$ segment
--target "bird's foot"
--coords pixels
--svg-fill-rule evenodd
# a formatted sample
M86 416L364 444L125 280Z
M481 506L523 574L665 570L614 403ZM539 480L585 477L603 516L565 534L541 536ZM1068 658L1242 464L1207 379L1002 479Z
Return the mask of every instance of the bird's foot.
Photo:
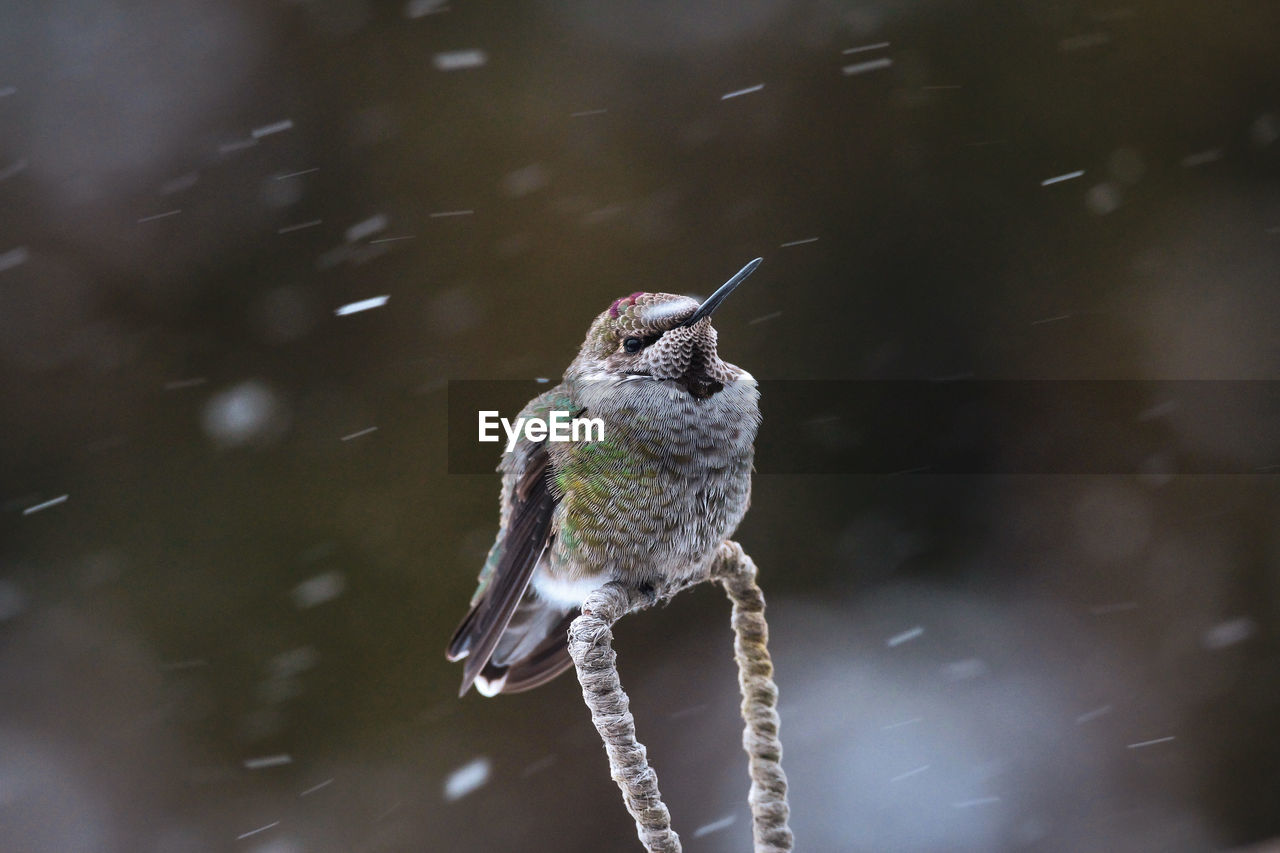
M651 607L657 604L659 600L659 595L656 586L649 582L643 582L637 586L637 591L645 600L645 607Z

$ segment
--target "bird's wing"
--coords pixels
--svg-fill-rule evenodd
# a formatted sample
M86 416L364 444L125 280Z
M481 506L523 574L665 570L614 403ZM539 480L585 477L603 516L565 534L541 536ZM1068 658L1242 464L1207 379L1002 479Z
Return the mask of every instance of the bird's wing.
M533 442L522 437L501 466L507 473L504 500L504 530L481 574L480 585L469 612L453 635L446 652L450 660L467 659L460 693L465 694L488 661L507 627L551 538L553 517L558 498L551 485L552 467L545 442ZM532 401L522 413L523 418L533 415L543 417L559 402L564 403L562 392L556 389Z

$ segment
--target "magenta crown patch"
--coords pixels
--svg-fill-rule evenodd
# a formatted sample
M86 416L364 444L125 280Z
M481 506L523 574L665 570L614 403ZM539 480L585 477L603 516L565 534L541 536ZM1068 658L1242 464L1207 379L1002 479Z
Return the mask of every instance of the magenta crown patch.
M609 309L609 314L611 318L617 318L624 309L634 305L638 297L643 296L645 292L635 292L625 297L615 300L611 305Z

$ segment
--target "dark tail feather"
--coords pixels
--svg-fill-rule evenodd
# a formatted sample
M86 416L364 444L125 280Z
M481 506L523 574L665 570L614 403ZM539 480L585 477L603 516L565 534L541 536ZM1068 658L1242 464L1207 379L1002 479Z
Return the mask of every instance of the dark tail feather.
M576 609L563 616L547 633L543 640L525 656L505 664L488 663L481 671L476 680L477 690L487 696L526 691L546 683L574 666L568 651L567 634L570 625L580 612Z
M480 607L473 607L467 614L457 628L450 640L446 650L446 659L452 662L460 660L468 656L471 648L474 635L474 627Z
M459 697L464 696L489 661L494 649L500 642L510 620L517 609L517 605L502 603L496 604L487 598L473 608L458 627L446 650L446 658L452 661L465 659L463 680L459 692Z
M448 646L447 655L451 661L466 658L468 663L459 693L461 697L475 683L479 692L487 696L524 691L549 681L573 665L567 649L567 631L579 612L576 608L567 612L548 604L529 591L512 610L495 637L491 620L485 618L483 602L471 611L459 626ZM478 626L490 623L488 634L492 639L475 650Z

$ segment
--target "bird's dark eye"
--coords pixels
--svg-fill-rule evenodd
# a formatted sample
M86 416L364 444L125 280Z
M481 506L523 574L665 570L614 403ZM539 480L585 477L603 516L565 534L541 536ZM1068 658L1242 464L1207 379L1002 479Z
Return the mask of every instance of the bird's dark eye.
M626 352L631 353L635 353L641 350L643 346L643 342L641 339L634 337L624 339L623 346Z

